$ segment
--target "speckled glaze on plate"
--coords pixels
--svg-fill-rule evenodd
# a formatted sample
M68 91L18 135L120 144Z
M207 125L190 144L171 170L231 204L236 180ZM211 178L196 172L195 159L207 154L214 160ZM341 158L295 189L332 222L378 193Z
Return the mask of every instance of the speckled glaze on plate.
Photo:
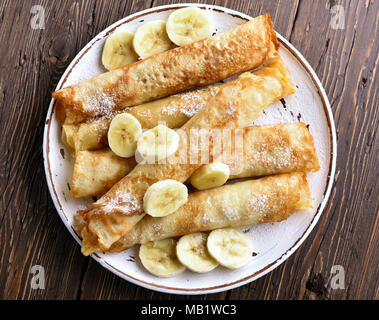
M158 278L150 274L142 267L138 257L138 248L134 247L121 253L94 254L91 256L103 266L120 277L133 283L157 291L181 294L203 294L224 291L240 286L255 280L277 267L289 257L303 242L317 223L327 202L334 178L336 159L336 134L334 122L328 99L318 78L306 60L291 44L278 34L280 46L280 55L291 72L293 81L296 85L296 93L268 107L264 112L253 124L271 124L301 121L307 123L315 141L315 145L320 164L320 170L307 176L312 195L314 208L309 210L296 212L285 221L241 228L251 239L255 254L247 266L233 271L220 267L206 274L198 274L188 271L178 276L170 278ZM78 209L82 209L92 202L92 199L74 199L71 195L70 186L73 168L73 160L61 141L61 127L55 117L54 99L52 99L48 112L44 131L43 150L45 170L48 186L55 206L62 220L77 242L81 242L72 228L73 217ZM122 19L104 30L82 49L69 66L59 82L55 90L88 79L95 75L106 71L101 64L101 53L106 37L118 27L133 32L144 22L160 19L166 20L171 12L179 8L195 4L182 4L157 7L142 11ZM222 7L207 5L195 5L208 13L212 21L212 34L226 31L250 19L247 15Z

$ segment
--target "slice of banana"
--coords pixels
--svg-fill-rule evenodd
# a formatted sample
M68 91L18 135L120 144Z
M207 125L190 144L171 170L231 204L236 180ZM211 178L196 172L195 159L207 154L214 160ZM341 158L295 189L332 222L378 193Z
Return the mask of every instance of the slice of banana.
M144 196L143 203L144 211L150 215L154 217L161 217L166 216L173 213L180 207L187 202L188 198L188 191L187 187L183 184L175 180L169 179L165 179L167 180L162 180L151 185L147 190Z
M230 172L228 165L217 162L213 162L215 163L208 164L201 167L194 172L190 178L191 183L195 188L199 190L203 190L220 186L224 184L229 178Z
M134 49L141 58L146 58L154 54L160 53L170 49L172 47L172 43L167 34L166 27L166 21L157 20L155 21L147 22L138 28L134 36L133 43Z
M181 264L176 255L176 247L177 241L174 239L166 239L162 240L156 241L141 245L139 252L139 256L142 263L145 268L150 272L155 275L159 277L169 277L174 276L179 274L185 270L185 266Z
M241 267L247 264L250 259L252 255L252 247L250 239L246 235L240 231L235 229L229 228L221 229L215 230L210 233L208 237L207 243L207 247L210 254L222 265L230 269L236 269Z
M164 159L170 156L175 153L179 146L179 135L173 130L163 125L159 125L144 132L139 138L137 142L137 151L143 158L146 162L151 163Z
M137 144L137 140L139 136L142 132L142 128L140 123L135 117L130 114L124 113L125 114L120 114L113 118L110 125L108 133L108 142L109 146L114 153L121 157L130 157L134 155L136 150Z
M192 271L200 273L204 273L208 272L212 270L218 266L218 262L209 254L207 247L207 234L202 232L197 233L185 235L180 238L177 244L176 249L177 256L180 262Z
M134 35L126 30L115 30L107 39L104 46L102 56L102 62L104 66L107 70L112 70L123 66L130 63L134 62L138 60L138 56L134 50L133 45L133 41Z
M167 21L167 25L166 27L168 35L172 42L179 46L185 45L208 37L211 31L211 23L210 19L207 14L205 14L203 10L193 7L182 8L171 13Z

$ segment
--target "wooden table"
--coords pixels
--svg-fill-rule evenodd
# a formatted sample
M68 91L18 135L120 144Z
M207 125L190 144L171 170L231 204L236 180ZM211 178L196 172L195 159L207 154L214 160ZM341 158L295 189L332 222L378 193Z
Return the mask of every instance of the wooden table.
M0 4L0 138L0 299L182 299L191 297L162 294L139 287L117 277L90 258L81 256L79 247L64 226L54 207L46 184L42 156L43 127L52 92L65 69L81 48L103 29L123 17L144 9L174 2L157 0L111 1L85 0L81 1L15 0L2 0ZM330 100L336 123L338 138L337 172L330 200L318 224L304 243L285 263L257 281L227 292L200 296L201 299L379 299L379 187L378 183L379 165L379 137L378 133L379 113L379 75L378 64L379 32L379 0L316 1L310 0L258 0L218 1L201 1L228 7L253 16L268 12L274 21L275 29L286 38L304 55L318 75ZM34 264L44 266L46 276L45 289L31 289L31 269ZM333 289L332 283L336 264L342 266L345 272L345 289ZM32 9L32 5L41 5L44 10L44 29L32 29L41 25ZM339 15L335 11L336 5L342 5Z

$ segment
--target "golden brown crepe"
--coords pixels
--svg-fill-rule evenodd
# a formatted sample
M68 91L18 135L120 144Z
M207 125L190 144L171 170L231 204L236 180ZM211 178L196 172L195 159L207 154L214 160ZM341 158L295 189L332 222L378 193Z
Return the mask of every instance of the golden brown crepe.
M245 226L270 222L278 222L285 219L296 210L312 208L312 200L306 178L305 173L292 173L267 177L255 180L250 180L190 194L187 202L173 214L160 218L156 218L146 215L133 229L112 245L109 251L122 251L134 245L204 231L208 231L228 227Z
M240 25L224 33L158 54L142 60L94 77L86 81L64 88L53 93L53 98L57 100L56 106L58 119L67 124L77 123L86 119L100 115L106 115L126 107L140 104L155 99L171 95L190 88L207 85L222 80L239 73L257 68L268 59L272 59L273 49L277 49L278 44L269 14L265 14Z
M160 99L142 104L135 107L125 109L121 111L114 112L110 115L88 120L79 124L63 124L62 139L67 146L71 149L78 150L94 150L103 148L108 145L107 136L109 126L114 116L121 113L128 113L133 115L140 123L143 129L151 129L159 124L163 124L170 128L179 128L183 125L204 106L209 99L217 92L222 85L215 85L201 90L197 90ZM240 81L238 77L234 82Z
M257 177L275 174L293 172L315 172L319 170L319 164L317 154L314 145L314 141L312 136L307 128L305 123L289 123L284 124L261 126L253 126L244 129L243 136L243 156L240 162L234 164L235 167L230 168L231 174L230 179Z
M101 250L106 250L116 241L131 229L144 215L142 204L144 193L151 184L164 179L173 179L184 183L201 164L197 161L186 161L178 163L177 158L184 155L187 160L191 158L187 144L182 135L176 155L169 158L167 164L138 164L133 171L115 185L100 199L86 210L79 212L87 226L82 234L83 240L82 253L87 254ZM283 93L283 88L279 81L272 77L259 77L250 73L246 73L241 76L240 82L223 86L207 103L204 107L181 128L185 138L191 136L193 129L232 129L244 127L255 119L263 109L278 99ZM241 98L242 94L249 97L247 103Z
M228 83L209 87L205 89L185 93L143 104L127 111L135 116L140 122L144 129L149 129L161 122L172 128L176 128L182 125L202 108L212 96L213 97L222 87L246 83L246 78L254 78L254 87L245 89L241 93L241 101L246 104L250 103L251 95L258 96L265 93L262 89L262 85L275 87L279 81L281 88L281 93L277 95L276 99L282 98L294 92L293 85L288 71L280 59L268 66L253 72L254 77L247 73ZM98 195L102 194L131 170L130 164L135 162L119 160L117 166L125 166L122 177L120 172L115 175L114 171L106 169L105 157L110 155L109 151L105 150L101 153L79 152L88 149L96 149L107 145L107 133L111 119L103 117L90 122L85 122L79 125L66 124L62 125L62 139L74 155L75 149L78 156L75 160L73 184L73 197L80 197ZM95 157L104 157L103 161L95 161ZM116 156L112 155L112 164L115 165ZM262 109L256 108L257 115ZM90 188L86 187L91 184Z
M117 156L109 149L103 149L105 150L85 151L77 151L76 156L71 190L74 197L78 197L101 196L111 188L116 182L120 180L126 175L135 167L136 163L135 158L122 158Z
M238 161L218 160L229 165L232 174L228 179L260 177L261 176L291 172L315 172L320 168L312 136L304 123L288 123L275 125L246 127L242 131L243 143L242 154ZM78 151L74 169L74 174L72 192L74 197L100 195L108 191L110 187L132 170L134 158L129 161L113 154L109 149L95 151ZM231 157L236 156L235 150L232 150Z
M75 156L76 147L75 146L75 141L77 136L77 132L79 128L79 126L74 124L63 124L62 126L62 130L61 139L62 141L68 149L71 155L71 156Z

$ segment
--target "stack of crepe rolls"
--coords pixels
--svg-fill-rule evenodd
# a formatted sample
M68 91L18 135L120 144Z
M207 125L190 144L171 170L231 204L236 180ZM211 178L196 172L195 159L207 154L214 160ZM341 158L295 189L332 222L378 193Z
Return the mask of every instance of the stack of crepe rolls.
M79 213L88 226L82 231L83 241L83 252L89 252L100 249L106 250L123 235L132 229L135 224L142 219L145 214L143 208L143 197L149 186L161 180L170 179L184 183L194 171L200 167L201 163L178 163L175 158L184 154L190 160L190 151L185 143L180 138L179 147L176 153L167 159L167 163L161 164L138 164L128 175L118 182L101 198L87 209ZM247 112L240 112L240 107L248 107L240 103L242 84L235 86L225 86L215 95L208 102L197 114L180 128L188 137L191 130L197 130L209 128L237 128L241 113L245 114ZM97 239L95 244L92 240Z
M275 101L294 93L294 87L289 74L277 52L277 41L269 15L263 15L222 34L161 53L55 92L53 96L57 101L58 117L63 126L62 139L76 157L72 190L75 197L101 195L100 199L84 210L78 211L75 221L75 229L82 238L82 253L86 255L102 251L120 251L135 245L197 232L283 220L296 210L311 208L312 200L304 172L318 171L319 166L312 137L304 123L247 127L263 110ZM241 134L242 144L231 145L231 154L242 145L240 157L225 159L213 150L213 139L209 145L208 162L225 162L230 170L229 180L276 175L227 185L190 194L186 203L169 216L152 218L144 213L143 198L148 188L157 182L170 179L186 184L196 171L206 166L199 157L196 161L181 161L183 154L187 160L192 157L186 139L192 131L204 129L227 129L234 135ZM143 129L149 129L164 121L168 127L181 132L178 150L163 163L136 163L134 158L125 159L117 156L108 148L107 133L112 119L122 113L129 113L139 121ZM239 73L258 68L254 71L244 73L234 80L195 91L177 94L184 90L217 82Z
M229 164L230 171L236 173L229 176L229 180L244 178L249 178L289 172L316 172L319 168L318 159L315 151L313 139L304 123L292 123L290 124L284 124L265 126L254 126L243 129L243 150L242 157L237 160L234 157L232 162L223 161ZM239 220L235 222L239 225L251 225L250 220ZM240 192L241 189L230 189L231 191ZM204 211L199 202L199 212ZM86 234L87 231L80 228L80 232ZM145 223L146 216L138 225ZM309 200L306 205L311 206L311 202ZM83 253L87 246L83 244ZM279 218L275 221L280 221L285 218ZM231 226L225 223L224 227ZM306 208L301 206L296 209ZM305 199L311 199L309 195ZM200 194L208 191L201 191ZM303 188L308 188L305 184ZM219 187L214 190L219 190ZM81 216L78 217L82 220ZM203 231L207 229L197 231Z
M150 129L163 122L170 128L178 128L185 124L190 118L211 101L214 96L223 88L233 88L241 86L240 103L248 106L242 110L249 110L249 116L240 117L248 120L240 123L239 127L244 127L249 124L248 121L253 120L259 115L261 111L272 103L294 92L293 84L288 71L281 60L277 61L252 73L244 73L234 80L220 85L211 86L205 89L177 95L138 106L122 112L131 114L140 122L143 129ZM111 119L103 117L92 122L86 122L79 125L77 130L70 130L74 125L63 126L62 139L76 155L72 185L72 192L74 197L93 196L99 196L109 190L109 185L113 185L125 175L131 171L130 162L117 157L107 148L95 152L87 150L103 148L107 145L107 133ZM107 157L114 168L107 168ZM117 166L126 170L115 170ZM80 162L86 161L85 166ZM95 160L101 158L105 161ZM92 188L87 188L90 183ZM98 177L93 176L97 173Z
M162 99L157 100L106 115L77 124L63 124L62 129L62 139L69 148L74 151L91 150L104 148L107 144L107 134L110 123L114 116L123 113L129 113L138 119L144 129L151 129L163 121L170 128L179 128L183 125L205 105L209 99L213 96L224 86L230 86L240 84L244 84L244 91L242 94L242 99L244 103L249 103L250 96L259 94L266 95L271 92L266 92L265 88L274 85L279 88L278 93L273 99L277 100L294 93L294 88L288 71L281 60L277 59L266 66L251 73L244 73L236 79L224 84L211 86L204 89L175 95ZM274 80L280 84L280 89L279 87Z
M80 214L88 224L86 230L82 232L83 240L83 248L93 248L85 251L86 253L95 249L107 250L109 246L132 228L144 215L142 200L145 192L150 185L160 180L169 179L185 182L195 170L200 167L202 163L179 163L170 159L164 164L152 164L148 165L138 164L127 176L117 183L101 198L94 204ZM190 136L190 130L211 129L217 128L224 129L242 128L253 121L264 108L283 96L283 91L288 93L289 89L283 90L281 83L273 77L265 76L260 78L252 74L248 73L241 75L240 80L222 85L219 90L206 101L206 105L194 116L180 128L182 132L187 132L186 136ZM180 143L176 156L187 154L186 160L190 158L186 143ZM98 238L98 245L93 244L93 238ZM246 92L246 102L241 95ZM88 235L92 233L94 237ZM91 238L91 242L86 240Z
M179 163L171 160L164 164L139 164L124 178L118 182L101 198L87 209L78 213L86 226L80 231L83 238L83 253L87 254L99 250L108 250L112 244L133 228L145 215L143 208L143 197L148 187L160 180L171 179L184 182L191 176L194 171L200 167L202 163ZM253 112L248 112L260 101L271 95L252 96L253 102L249 104L240 103L242 86L235 86L229 87L225 86L192 118L180 129L188 133L193 129L216 128L228 128L232 130L240 127L240 123L244 125L251 122L257 115ZM185 143L180 143L179 148L176 155L189 152ZM286 139L279 139L280 147ZM210 157L210 161L214 160Z

